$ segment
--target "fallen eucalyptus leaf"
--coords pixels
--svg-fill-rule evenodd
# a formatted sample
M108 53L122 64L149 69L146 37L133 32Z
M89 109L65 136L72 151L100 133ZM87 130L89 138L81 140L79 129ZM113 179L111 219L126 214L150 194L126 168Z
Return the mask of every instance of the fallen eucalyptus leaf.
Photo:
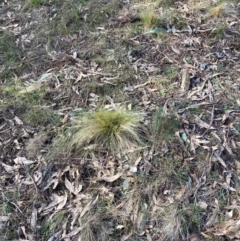
M121 177L123 173L121 172L117 174L109 177L104 176L106 177L101 177L96 180L100 181L113 182L119 178L120 177Z
M182 77L181 86L181 90L184 92L188 91L190 86L190 77L189 73L187 69L183 69L182 72Z

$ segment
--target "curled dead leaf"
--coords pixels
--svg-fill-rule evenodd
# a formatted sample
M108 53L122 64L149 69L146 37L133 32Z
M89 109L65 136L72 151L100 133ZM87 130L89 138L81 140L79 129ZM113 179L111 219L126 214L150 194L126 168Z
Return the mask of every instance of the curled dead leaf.
M84 216L87 211L88 211L94 206L97 201L99 197L98 195L95 199L90 201L83 209L80 215L80 218Z
M10 220L10 217L6 216L0 216L0 222L6 222Z
M187 186L183 186L181 189L181 191L180 189L175 198L176 200L180 200L184 194L187 188Z
M219 212L219 206L217 205L214 209L210 217L205 225L206 227L210 227L214 225L216 223L217 215Z
M109 177L104 176L99 178L98 177L98 181L100 181L113 182L123 175L123 173L121 172L117 174Z
M82 185L77 183L71 183L66 177L65 179L65 185L68 190L72 193L76 195L82 190Z
M203 128L209 129L210 130L214 130L215 128L205 122L201 120L198 116L194 115L195 117L195 121L197 125Z
M17 157L13 160L15 164L25 165L29 165L34 163L37 161L32 161L25 158L27 157Z
M11 173L18 170L20 167L20 165L16 165L12 166L6 164L2 162L0 162L0 166L1 164L6 171L7 172Z
M45 211L49 211L53 209L56 205L58 205L56 209L58 210L62 209L65 205L67 200L67 194L65 193L66 194L62 196L56 195L58 194L53 193L51 198L52 200L52 202L48 204L49 205L45 207L44 210Z
M215 227L214 235L219 236L226 236L231 239L238 238L240 238L240 221L239 219L235 220L234 219L230 219L230 220L224 222L216 226Z
M83 228L84 227L80 227L76 228L69 233L65 236L62 238L66 239L74 236L78 234Z

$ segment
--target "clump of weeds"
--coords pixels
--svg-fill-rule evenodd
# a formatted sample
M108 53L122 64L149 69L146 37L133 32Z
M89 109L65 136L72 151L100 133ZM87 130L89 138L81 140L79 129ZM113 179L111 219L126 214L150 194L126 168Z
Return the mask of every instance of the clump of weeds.
M68 129L63 138L60 138L63 145L68 147L68 151L78 152L90 149L90 147L94 149L104 148L111 151L113 153L121 153L126 151L137 146L142 143L140 135L140 122L139 118L136 114L125 111L125 110L118 109L111 111L104 110L100 110L93 112L76 113L70 127Z

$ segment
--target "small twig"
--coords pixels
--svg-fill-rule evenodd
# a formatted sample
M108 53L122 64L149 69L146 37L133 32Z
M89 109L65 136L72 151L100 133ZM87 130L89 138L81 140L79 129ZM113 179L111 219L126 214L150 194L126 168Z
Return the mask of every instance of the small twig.
M214 106L213 104L211 115L211 119L209 125L209 126L202 135L203 136L208 132L211 127L213 122L214 112Z
M115 86L117 85L108 81L105 80L100 83L103 83L109 84Z
M176 112L180 114L187 110L192 109L194 109L200 106L205 105L213 105L219 102L217 101L212 103L210 102L204 102L196 104L193 104L185 108L179 110Z

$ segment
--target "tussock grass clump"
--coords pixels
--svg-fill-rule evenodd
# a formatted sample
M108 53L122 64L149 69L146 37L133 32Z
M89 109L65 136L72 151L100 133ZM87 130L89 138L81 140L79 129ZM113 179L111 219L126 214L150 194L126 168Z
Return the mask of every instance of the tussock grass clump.
M170 205L159 210L155 213L153 218L156 220L156 224L160 225L160 232L163 235L162 240L166 241L187 240L187 237L189 237L190 233L198 233L202 228L204 224L204 210L195 204L183 204L181 207L176 201Z
M168 207L167 207L160 212L161 227L161 231L164 237L163 240L170 241L180 240L185 238L185 234L186 230L184 232L183 228L187 225L186 224L187 221L182 216L178 214L178 210L175 204L172 205Z
M157 15L154 11L149 9L148 11L144 10L140 15L142 21L145 27L155 27L159 24L160 20Z
M238 14L238 10L234 3L234 1L228 1L222 0L224 1L219 1L213 6L209 9L210 15L211 16L216 18L219 17L227 17L231 16L236 15Z
M221 2L221 3L211 8L210 7L210 11L209 9L211 15L215 17L216 17L228 10L229 6L230 5L226 2Z
M139 135L139 119L137 115L126 111L120 110L109 111L103 110L99 110L99 111L77 115L73 121L72 125L69 129L68 143L69 149L77 152L81 150L85 150L89 149L89 146L96 148L105 148L113 152L123 152L134 147L141 142Z

